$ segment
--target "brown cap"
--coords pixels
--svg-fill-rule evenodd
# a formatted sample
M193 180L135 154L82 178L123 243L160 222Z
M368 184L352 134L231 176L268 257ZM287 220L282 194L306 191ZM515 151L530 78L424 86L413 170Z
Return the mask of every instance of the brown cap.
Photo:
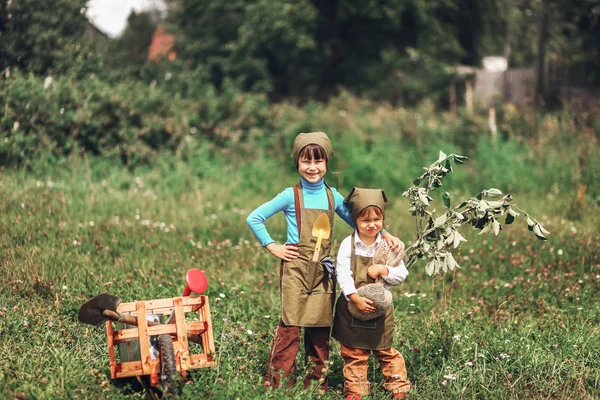
M301 133L295 138L291 155L297 165L299 156L301 149L310 144L315 144L321 146L324 150L326 154L328 159L331 160L331 158L334 154L333 147L327 135L323 132L312 132L308 133Z
M349 205L352 215L352 220L356 223L358 216L364 208L371 206L376 206L385 214L385 204L388 200L384 190L380 189L376 189L358 188L354 187L349 193L343 201Z

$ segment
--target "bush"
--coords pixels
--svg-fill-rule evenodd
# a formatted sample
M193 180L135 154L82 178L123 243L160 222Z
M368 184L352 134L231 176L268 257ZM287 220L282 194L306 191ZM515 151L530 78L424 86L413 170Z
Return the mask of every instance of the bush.
M205 86L203 92L195 93L196 99L174 99L167 86L139 82L122 82L110 84L93 76L83 80L74 80L64 77L46 81L35 76L12 73L0 90L0 97L5 98L4 111L0 126L4 135L0 144L0 165L27 165L42 154L57 157L71 154L75 149L109 158L118 159L128 165L153 161L160 151L177 152L194 138L207 139L222 147L244 140L254 127L268 123L266 100L263 96L243 94L230 84L226 84L220 93L210 86Z

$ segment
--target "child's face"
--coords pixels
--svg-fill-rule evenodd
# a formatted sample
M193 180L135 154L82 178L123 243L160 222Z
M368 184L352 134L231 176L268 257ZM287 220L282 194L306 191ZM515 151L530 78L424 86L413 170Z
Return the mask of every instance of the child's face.
M360 235L368 238L372 238L376 237L378 233L382 230L383 226L383 216L375 212L372 208L366 215L358 217L356 223L357 228Z
M302 178L311 183L315 183L320 181L324 176L327 170L327 165L325 159L310 159L305 157L301 157L298 162L298 172Z

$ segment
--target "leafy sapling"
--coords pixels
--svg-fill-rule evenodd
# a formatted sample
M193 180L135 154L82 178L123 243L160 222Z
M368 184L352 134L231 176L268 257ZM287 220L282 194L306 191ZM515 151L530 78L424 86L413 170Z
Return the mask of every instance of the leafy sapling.
M463 164L468 157L453 154L447 155L440 151L438 160L428 167L424 168L425 172L421 176L414 180L412 186L402 194L409 199L409 210L415 218L417 237L416 241L406 249L407 269L415 264L419 259L426 258L427 262L425 269L426 273L430 276L447 272L459 267L450 250L458 248L466 239L459 233L459 229L465 225L469 225L480 230L481 235L492 231L496 236L503 228L499 220L502 216L506 225L511 224L522 212L527 218L528 229L534 233L538 239L546 240L545 235L550 234L538 221L512 203L512 198L510 194L503 194L500 190L493 188L481 191L477 196L465 200L453 208L449 193L445 192L442 197L446 211L435 218L434 214L435 210L430 210L431 192L443 186L441 181L444 176L453 171L451 161L457 164Z

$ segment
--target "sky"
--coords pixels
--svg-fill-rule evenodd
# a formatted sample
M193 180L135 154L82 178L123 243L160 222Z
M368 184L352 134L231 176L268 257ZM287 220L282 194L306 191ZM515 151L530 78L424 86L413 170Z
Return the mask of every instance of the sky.
M161 0L89 0L87 14L89 20L99 29L112 37L117 37L122 33L126 26L127 18L132 10L141 11L153 8L160 8L164 7Z

